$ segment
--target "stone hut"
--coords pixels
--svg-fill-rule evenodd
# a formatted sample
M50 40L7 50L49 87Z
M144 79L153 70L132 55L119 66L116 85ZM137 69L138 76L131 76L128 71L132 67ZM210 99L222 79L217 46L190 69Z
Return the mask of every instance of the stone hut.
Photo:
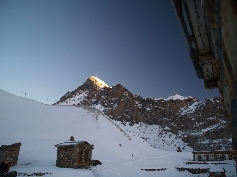
M91 162L92 154L92 150L94 147L94 146L85 141L68 141L70 142L66 142L55 145L56 148L57 146L57 156L56 165L57 167L66 168L89 168Z
M235 151L233 150L217 150L215 151L193 151L193 160L196 161L217 161L226 160L230 160L234 159L234 157Z
M11 145L2 145L0 148L2 159L0 159L4 162L10 162L11 166L13 166L17 165L18 158L20 149L21 143L15 143Z

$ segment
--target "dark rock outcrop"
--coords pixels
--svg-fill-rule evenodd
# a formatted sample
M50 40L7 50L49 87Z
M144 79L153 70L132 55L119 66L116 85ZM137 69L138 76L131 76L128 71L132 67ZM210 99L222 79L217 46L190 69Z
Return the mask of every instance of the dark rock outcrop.
M73 91L72 92L68 92L54 105L73 105L97 107L101 107L102 112L112 119L124 122L128 122L132 125L141 122L151 125L159 125L164 128L169 127L171 132L180 138L190 146L196 150L205 150L209 149L216 150L225 148L226 149L232 149L232 145L230 141L230 137L227 126L226 117L226 113L222 105L220 98L208 99L201 101L194 97L182 97L177 95L167 99L161 99L143 98L137 95L134 95L128 90L120 84L110 87L102 81L95 77L90 77L85 83Z

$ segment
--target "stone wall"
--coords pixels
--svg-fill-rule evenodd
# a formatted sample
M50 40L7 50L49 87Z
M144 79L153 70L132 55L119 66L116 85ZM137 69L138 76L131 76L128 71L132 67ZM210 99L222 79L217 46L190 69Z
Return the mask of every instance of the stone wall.
M88 146L84 143L81 143L81 144L65 146L58 147L57 152L57 156L56 165L57 167L66 168L88 168L90 165L92 154L92 147Z
M11 166L13 166L17 165L18 158L20 149L21 143L15 143L11 145L3 145L0 147L0 151L3 151L4 153L3 161L6 162L10 162Z
M56 165L57 167L68 168L72 168L74 163L75 163L75 155L76 157L75 151L75 147L73 146L65 146L63 147L58 147L57 152L57 156Z

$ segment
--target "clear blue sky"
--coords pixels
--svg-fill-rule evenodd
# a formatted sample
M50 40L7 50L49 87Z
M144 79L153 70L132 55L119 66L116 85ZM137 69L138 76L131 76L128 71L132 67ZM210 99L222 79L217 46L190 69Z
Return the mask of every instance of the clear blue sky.
M184 96L195 96L201 100L219 95L218 90L205 90L203 80L198 79L190 59L187 48L172 7L171 1L167 0L73 0L68 1L50 0L24 0L20 1L0 0L0 88L18 95L30 97L44 103L52 104L67 92L75 89L86 81L92 74L104 81L110 86L121 84L133 93L145 97L166 98L177 93Z

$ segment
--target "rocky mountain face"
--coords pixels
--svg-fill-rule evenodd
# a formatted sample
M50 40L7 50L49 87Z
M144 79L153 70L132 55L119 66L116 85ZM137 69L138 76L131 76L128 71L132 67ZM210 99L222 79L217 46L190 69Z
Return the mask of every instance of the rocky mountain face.
M208 99L201 101L194 97L184 97L177 95L164 99L144 98L138 95L134 95L128 90L120 84L110 87L103 81L93 76L91 76L84 84L80 86L72 92L68 92L63 96L60 99L55 105L70 105L89 106L97 108L110 118L114 120L120 121L123 123L129 122L131 126L138 123L144 123L150 125L160 125L166 131L170 131L186 143L195 150L209 150L232 149L232 145L226 122L226 113L222 105L220 98Z

